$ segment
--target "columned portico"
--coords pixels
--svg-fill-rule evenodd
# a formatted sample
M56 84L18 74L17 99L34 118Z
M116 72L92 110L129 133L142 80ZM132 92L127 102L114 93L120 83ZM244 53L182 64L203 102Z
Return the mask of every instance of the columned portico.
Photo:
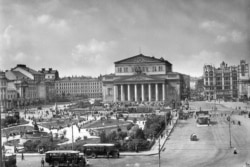
M165 101L166 99L166 87L165 83L164 83L158 82L160 83L141 83L129 84L131 83L123 84L119 84L114 85L114 102L118 101L116 100L123 101Z

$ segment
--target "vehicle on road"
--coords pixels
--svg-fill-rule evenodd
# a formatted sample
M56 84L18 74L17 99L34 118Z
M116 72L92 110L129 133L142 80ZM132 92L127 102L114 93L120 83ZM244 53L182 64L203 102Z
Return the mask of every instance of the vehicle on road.
M109 143L100 143L96 144L87 144L83 145L83 152L85 155L86 156L94 158L97 158L97 156L106 156L108 159L110 155L111 156L114 158L119 158L120 154L119 155L119 151L116 147L115 144Z
M16 154L5 154L4 160L5 164L5 167L16 167Z
M193 141L198 141L198 139L197 135L193 133L192 135L191 133L190 140Z
M79 152L81 151L67 150L55 150L51 151L47 151L45 154L45 162L49 164L51 166L70 166L81 167L85 167L86 165L86 161L87 161L85 157Z

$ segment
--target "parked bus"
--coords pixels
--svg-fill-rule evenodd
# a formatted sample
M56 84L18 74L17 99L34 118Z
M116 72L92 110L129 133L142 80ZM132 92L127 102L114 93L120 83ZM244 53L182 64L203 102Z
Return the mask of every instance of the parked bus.
M97 144L87 144L83 145L83 151L85 155L85 156L89 156L93 158L96 158L98 156L106 156L108 159L110 155L111 156L114 158L119 158L119 151L115 146L115 144L107 143L99 143Z
M16 167L16 154L5 154L5 160L4 158L5 166L6 167Z
M86 165L86 161L87 161L83 155L81 155L80 151L66 150L54 150L52 151L47 151L45 154L45 161L51 166L70 166L81 167L85 167Z

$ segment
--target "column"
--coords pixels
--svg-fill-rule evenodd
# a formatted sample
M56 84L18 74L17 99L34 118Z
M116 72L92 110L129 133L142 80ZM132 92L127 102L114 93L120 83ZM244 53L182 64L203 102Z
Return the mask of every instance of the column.
M148 84L148 89L149 97L149 101L151 101L151 84Z
M116 86L115 84L113 90L114 101L115 103L117 99L116 96L117 98L116 93Z
M124 101L124 96L123 85L121 83L121 101Z
M155 90L156 96L155 101L158 101L158 84L156 82L155 86Z
M130 98L130 84L126 85L128 86L128 90L127 88L128 92L127 91L128 94L128 101L132 100Z
M145 100L144 95L144 84L142 84L141 87L141 92L142 96L141 94L142 100L143 102Z
M135 101L137 101L137 84L135 84L134 89L135 97Z
M163 83L162 86L162 100L165 101L165 83Z

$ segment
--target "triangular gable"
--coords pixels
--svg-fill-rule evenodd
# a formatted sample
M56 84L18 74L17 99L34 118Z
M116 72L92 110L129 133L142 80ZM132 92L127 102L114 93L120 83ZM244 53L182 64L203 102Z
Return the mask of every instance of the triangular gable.
M165 60L162 58L158 59L158 58L146 56L142 54L141 54L125 59L115 62L115 64L131 64L146 63L163 63L172 64L166 60Z

